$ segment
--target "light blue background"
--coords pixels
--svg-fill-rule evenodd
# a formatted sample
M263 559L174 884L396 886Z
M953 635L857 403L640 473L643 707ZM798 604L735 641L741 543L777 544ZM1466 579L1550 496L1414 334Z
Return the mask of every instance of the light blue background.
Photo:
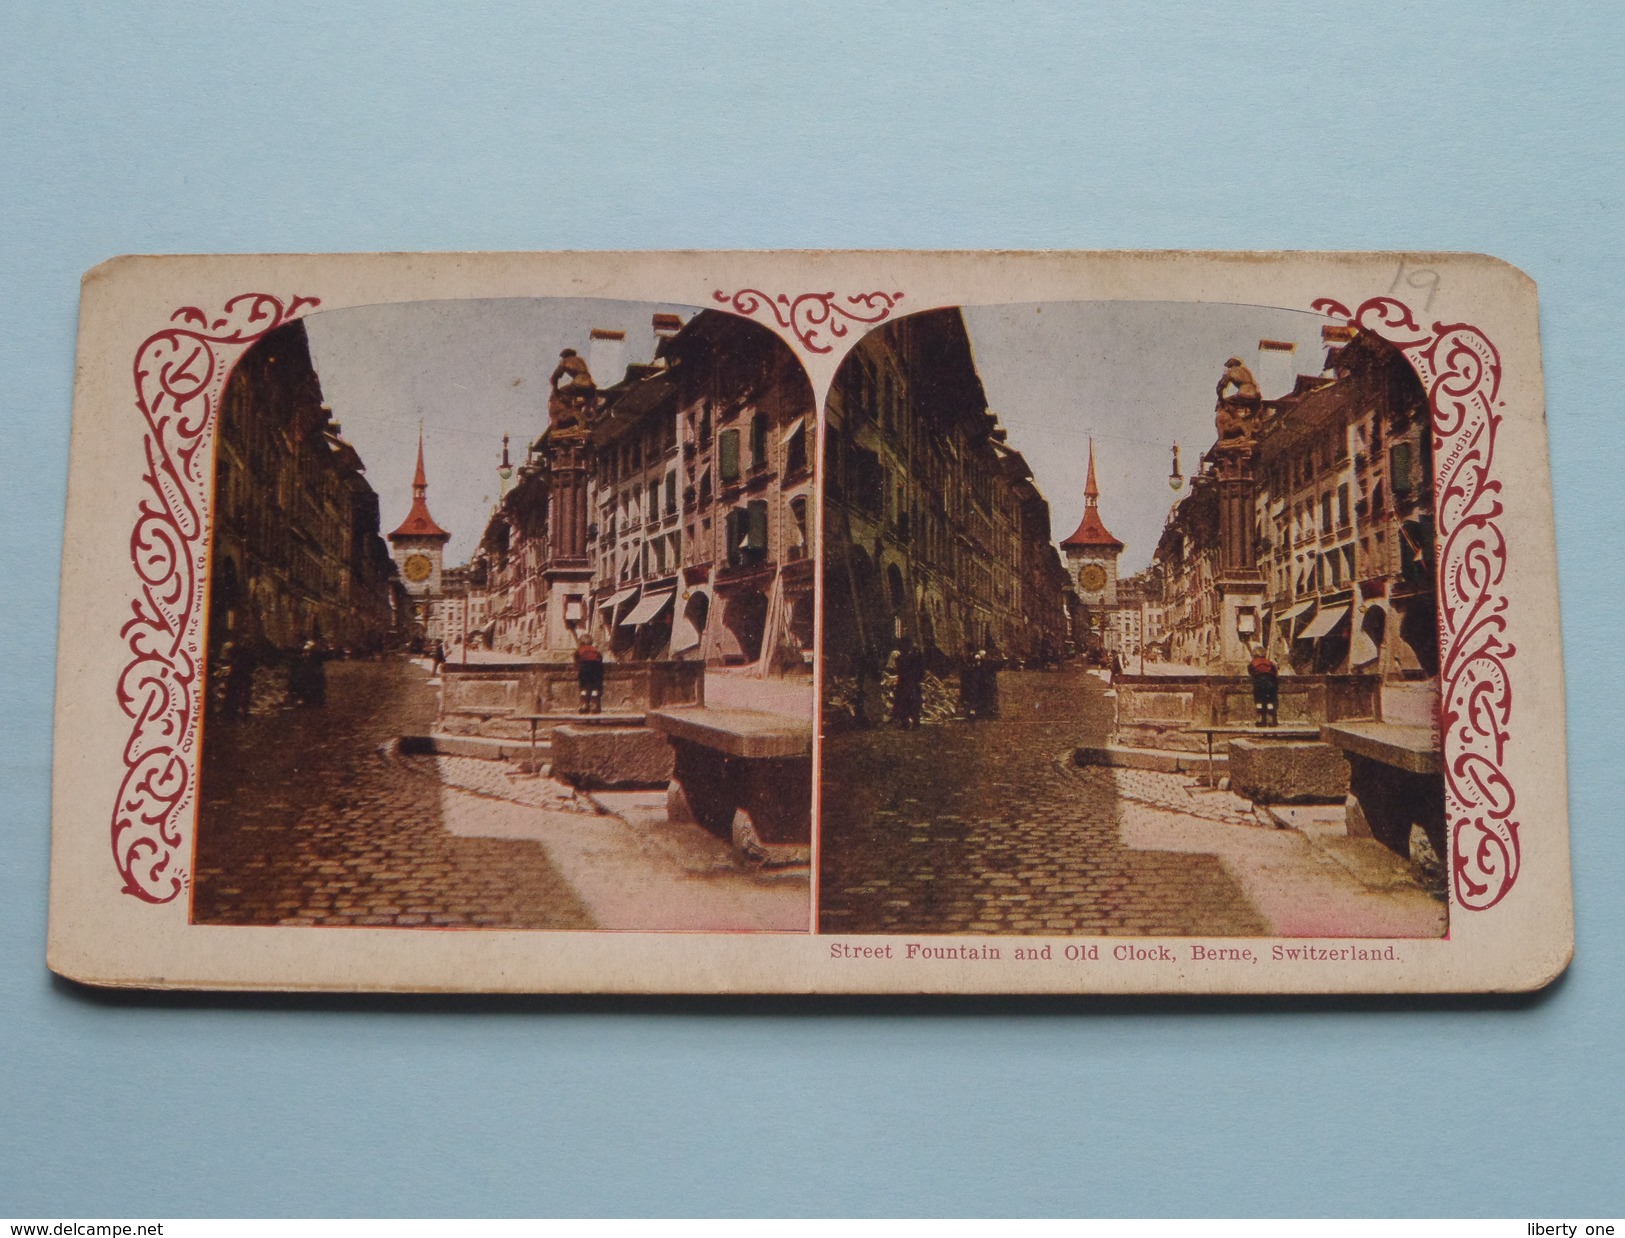
M0 14L0 384L6 669L0 679L4 863L0 871L0 1215L771 1213L1621 1214L1625 1095L1620 590L1622 326L1622 8L1474 2L1143 6L682 3L559 6L443 4L80 5L10 2ZM79 273L119 252L821 246L1405 248L1490 251L1540 281L1565 621L1580 958L1541 1000L1127 1002L461 1001L102 997L53 982L43 967L55 606Z

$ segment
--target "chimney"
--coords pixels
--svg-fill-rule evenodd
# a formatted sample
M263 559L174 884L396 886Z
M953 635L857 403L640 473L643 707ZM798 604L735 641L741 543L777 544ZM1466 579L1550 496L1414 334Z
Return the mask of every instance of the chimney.
M626 332L596 327L591 329L587 364L594 381L600 389L611 387L620 382L625 376L628 361L626 339Z
M1322 342L1326 349L1322 372L1325 373L1331 370L1335 357L1342 347L1354 339L1357 330L1351 325L1327 325L1321 329Z
M1276 399L1292 392L1296 384L1296 364L1295 360L1296 344L1292 342L1272 339L1260 339L1259 344L1258 366L1255 375L1263 399Z

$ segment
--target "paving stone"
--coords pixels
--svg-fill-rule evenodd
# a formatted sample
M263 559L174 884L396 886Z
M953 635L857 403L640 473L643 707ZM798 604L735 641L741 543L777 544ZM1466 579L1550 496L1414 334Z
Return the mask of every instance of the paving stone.
M563 811L597 811L544 779L517 786L500 764L455 757L400 757L389 746L398 735L427 733L434 717L434 694L422 671L404 662L334 662L329 665L328 705L323 709L258 708L248 721L212 723L205 741L193 903L195 921L215 924L340 923L418 927L467 925L476 916L492 928L592 928L591 918L537 843L451 834L444 828L445 794L494 795Z
M929 724L918 732L881 729L832 737L824 744L821 913L831 931L935 933L1094 933L1258 935L1267 927L1234 881L1212 855L1131 850L1120 839L1123 811L1140 803L1222 823L1255 822L1251 803L1226 793L1197 793L1188 775L1074 766L1069 756L1079 745L1105 742L1110 707L1097 677L1066 672L1014 672L1000 676L1006 706L1002 720ZM930 832L930 881L922 861L921 832ZM901 917L890 904L905 896L910 902Z

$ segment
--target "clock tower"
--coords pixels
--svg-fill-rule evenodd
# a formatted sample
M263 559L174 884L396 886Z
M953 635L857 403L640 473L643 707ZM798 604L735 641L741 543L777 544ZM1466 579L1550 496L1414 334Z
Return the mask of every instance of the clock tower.
M1077 529L1060 544L1067 561L1073 588L1087 615L1089 645L1098 648L1104 637L1105 612L1117 605L1118 559L1125 546L1105 528L1098 511L1099 492L1096 477L1093 443L1091 438L1083 517Z
M452 536L435 522L429 512L426 500L427 484L424 462L421 428L416 469L412 485L413 501L407 517L388 537L392 553L407 591L412 598L419 623L423 624L427 617L427 600L441 593L444 545Z

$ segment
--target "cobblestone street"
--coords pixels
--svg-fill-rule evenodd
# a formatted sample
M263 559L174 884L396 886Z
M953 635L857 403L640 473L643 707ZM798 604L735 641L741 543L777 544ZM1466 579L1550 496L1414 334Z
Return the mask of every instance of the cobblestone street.
M193 901L195 922L223 924L563 929L691 929L804 931L808 918L807 874L741 872L725 844L698 829L668 826L662 793L578 794L548 779L524 777L504 762L401 753L397 738L430 733L435 712L435 684L418 664L391 662L331 662L324 709L259 708L249 722L210 721L206 734Z
M1104 682L1085 672L1003 673L1001 718L973 723L954 721L906 733L889 727L833 737L824 745L820 917L823 932L997 933L1002 934L1433 936L1443 932L1443 904L1420 887L1403 863L1369 840L1323 839L1265 825L1241 797L1192 787L1188 777L1073 765L1074 748L1104 743L1112 711Z

